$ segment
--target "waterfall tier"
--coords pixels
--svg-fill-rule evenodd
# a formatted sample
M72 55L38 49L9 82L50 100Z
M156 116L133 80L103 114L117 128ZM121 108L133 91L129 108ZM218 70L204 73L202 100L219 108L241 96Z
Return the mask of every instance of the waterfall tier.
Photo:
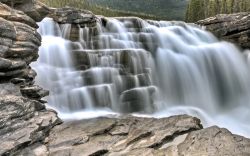
M73 113L85 110L92 110L106 108L116 112L127 113L135 112L148 114L153 113L161 116L159 112L164 112L165 115L173 114L188 113L195 114L209 122L208 116L215 116L214 119L219 122L229 116L239 123L246 124L249 116L250 87L250 76L249 67L246 60L239 49L232 44L218 40L211 34L202 30L196 26L187 24L182 22L148 21L133 17L127 18L109 18L99 17L95 25L91 27L82 25L72 24L59 24L48 18L44 19L39 25L40 27L39 31L42 36L43 43L40 49L40 56L38 62L33 65L38 74L38 83L52 92L48 100L49 105L55 108L60 112L69 113ZM228 123L222 123L223 126ZM231 125L226 125L230 128Z

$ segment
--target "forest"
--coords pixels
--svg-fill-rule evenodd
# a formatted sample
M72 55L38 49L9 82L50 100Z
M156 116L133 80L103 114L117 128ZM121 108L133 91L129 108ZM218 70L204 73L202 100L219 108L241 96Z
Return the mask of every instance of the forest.
M137 16L143 18L150 19L173 20L184 20L185 18L185 14L188 1L186 0L41 0L41 1L50 6L55 7L61 7L68 6L80 8L89 10L96 14L100 14L106 16Z

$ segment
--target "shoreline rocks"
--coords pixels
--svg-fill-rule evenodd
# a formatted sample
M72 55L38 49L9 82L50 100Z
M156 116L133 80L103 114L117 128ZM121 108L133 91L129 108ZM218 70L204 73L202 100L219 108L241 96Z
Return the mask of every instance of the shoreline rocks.
M77 156L91 156L95 155L116 156L135 156L140 155L151 156L155 155L160 156L178 156L183 155L188 156L199 155L206 156L217 155L222 156L227 155L232 156L236 155L241 156L250 154L250 140L240 136L234 135L225 129L215 126L203 129L199 119L185 115L179 115L166 118L157 119L153 118L143 118L130 116L110 117L112 118L104 117L76 121L66 122L53 128L46 140L46 144L36 144L26 148L17 154L22 156L31 155L35 155L36 151L40 150L40 155L61 156L66 156L70 155Z

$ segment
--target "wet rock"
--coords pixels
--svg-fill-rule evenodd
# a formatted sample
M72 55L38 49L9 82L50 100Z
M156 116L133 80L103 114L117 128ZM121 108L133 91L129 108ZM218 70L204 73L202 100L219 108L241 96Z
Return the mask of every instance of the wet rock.
M92 12L85 10L76 9L76 8L65 7L65 8L52 9L50 15L49 13L49 17L53 18L55 21L61 24L67 24L65 23L75 24L79 24L79 25L84 27L85 25L92 26L90 25L95 25L96 23L97 18L96 17Z
M32 86L29 86L21 88L20 90L23 96L27 97L31 99L35 99L39 100L44 97L49 95L49 91L45 90L42 88L36 85Z
M204 26L207 30L212 32L214 34L221 39L229 41L235 43L243 48L250 48L250 13L248 12L241 12L243 13L227 14L221 14L202 20L198 21L197 24Z

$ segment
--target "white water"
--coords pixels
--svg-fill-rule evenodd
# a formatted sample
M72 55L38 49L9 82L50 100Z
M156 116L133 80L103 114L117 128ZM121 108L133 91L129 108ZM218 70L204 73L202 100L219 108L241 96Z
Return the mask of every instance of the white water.
M100 20L94 28L76 26L79 34L74 34L79 38L70 42L72 26L68 24L60 25L47 18L41 22L39 31L42 36L42 45L39 52L39 60L32 65L38 73L37 82L42 86L51 91L48 100L48 105L58 111L61 118L68 119L78 119L94 117L116 113L125 113L148 114L145 116L164 117L179 114L188 114L196 116L202 119L204 125L208 126L216 124L229 129L235 133L250 136L250 125L248 120L250 116L250 85L249 52L245 52L247 57L243 56L241 51L230 43L218 41L213 35L198 28L181 22L166 22L146 21L136 18L109 18Z

